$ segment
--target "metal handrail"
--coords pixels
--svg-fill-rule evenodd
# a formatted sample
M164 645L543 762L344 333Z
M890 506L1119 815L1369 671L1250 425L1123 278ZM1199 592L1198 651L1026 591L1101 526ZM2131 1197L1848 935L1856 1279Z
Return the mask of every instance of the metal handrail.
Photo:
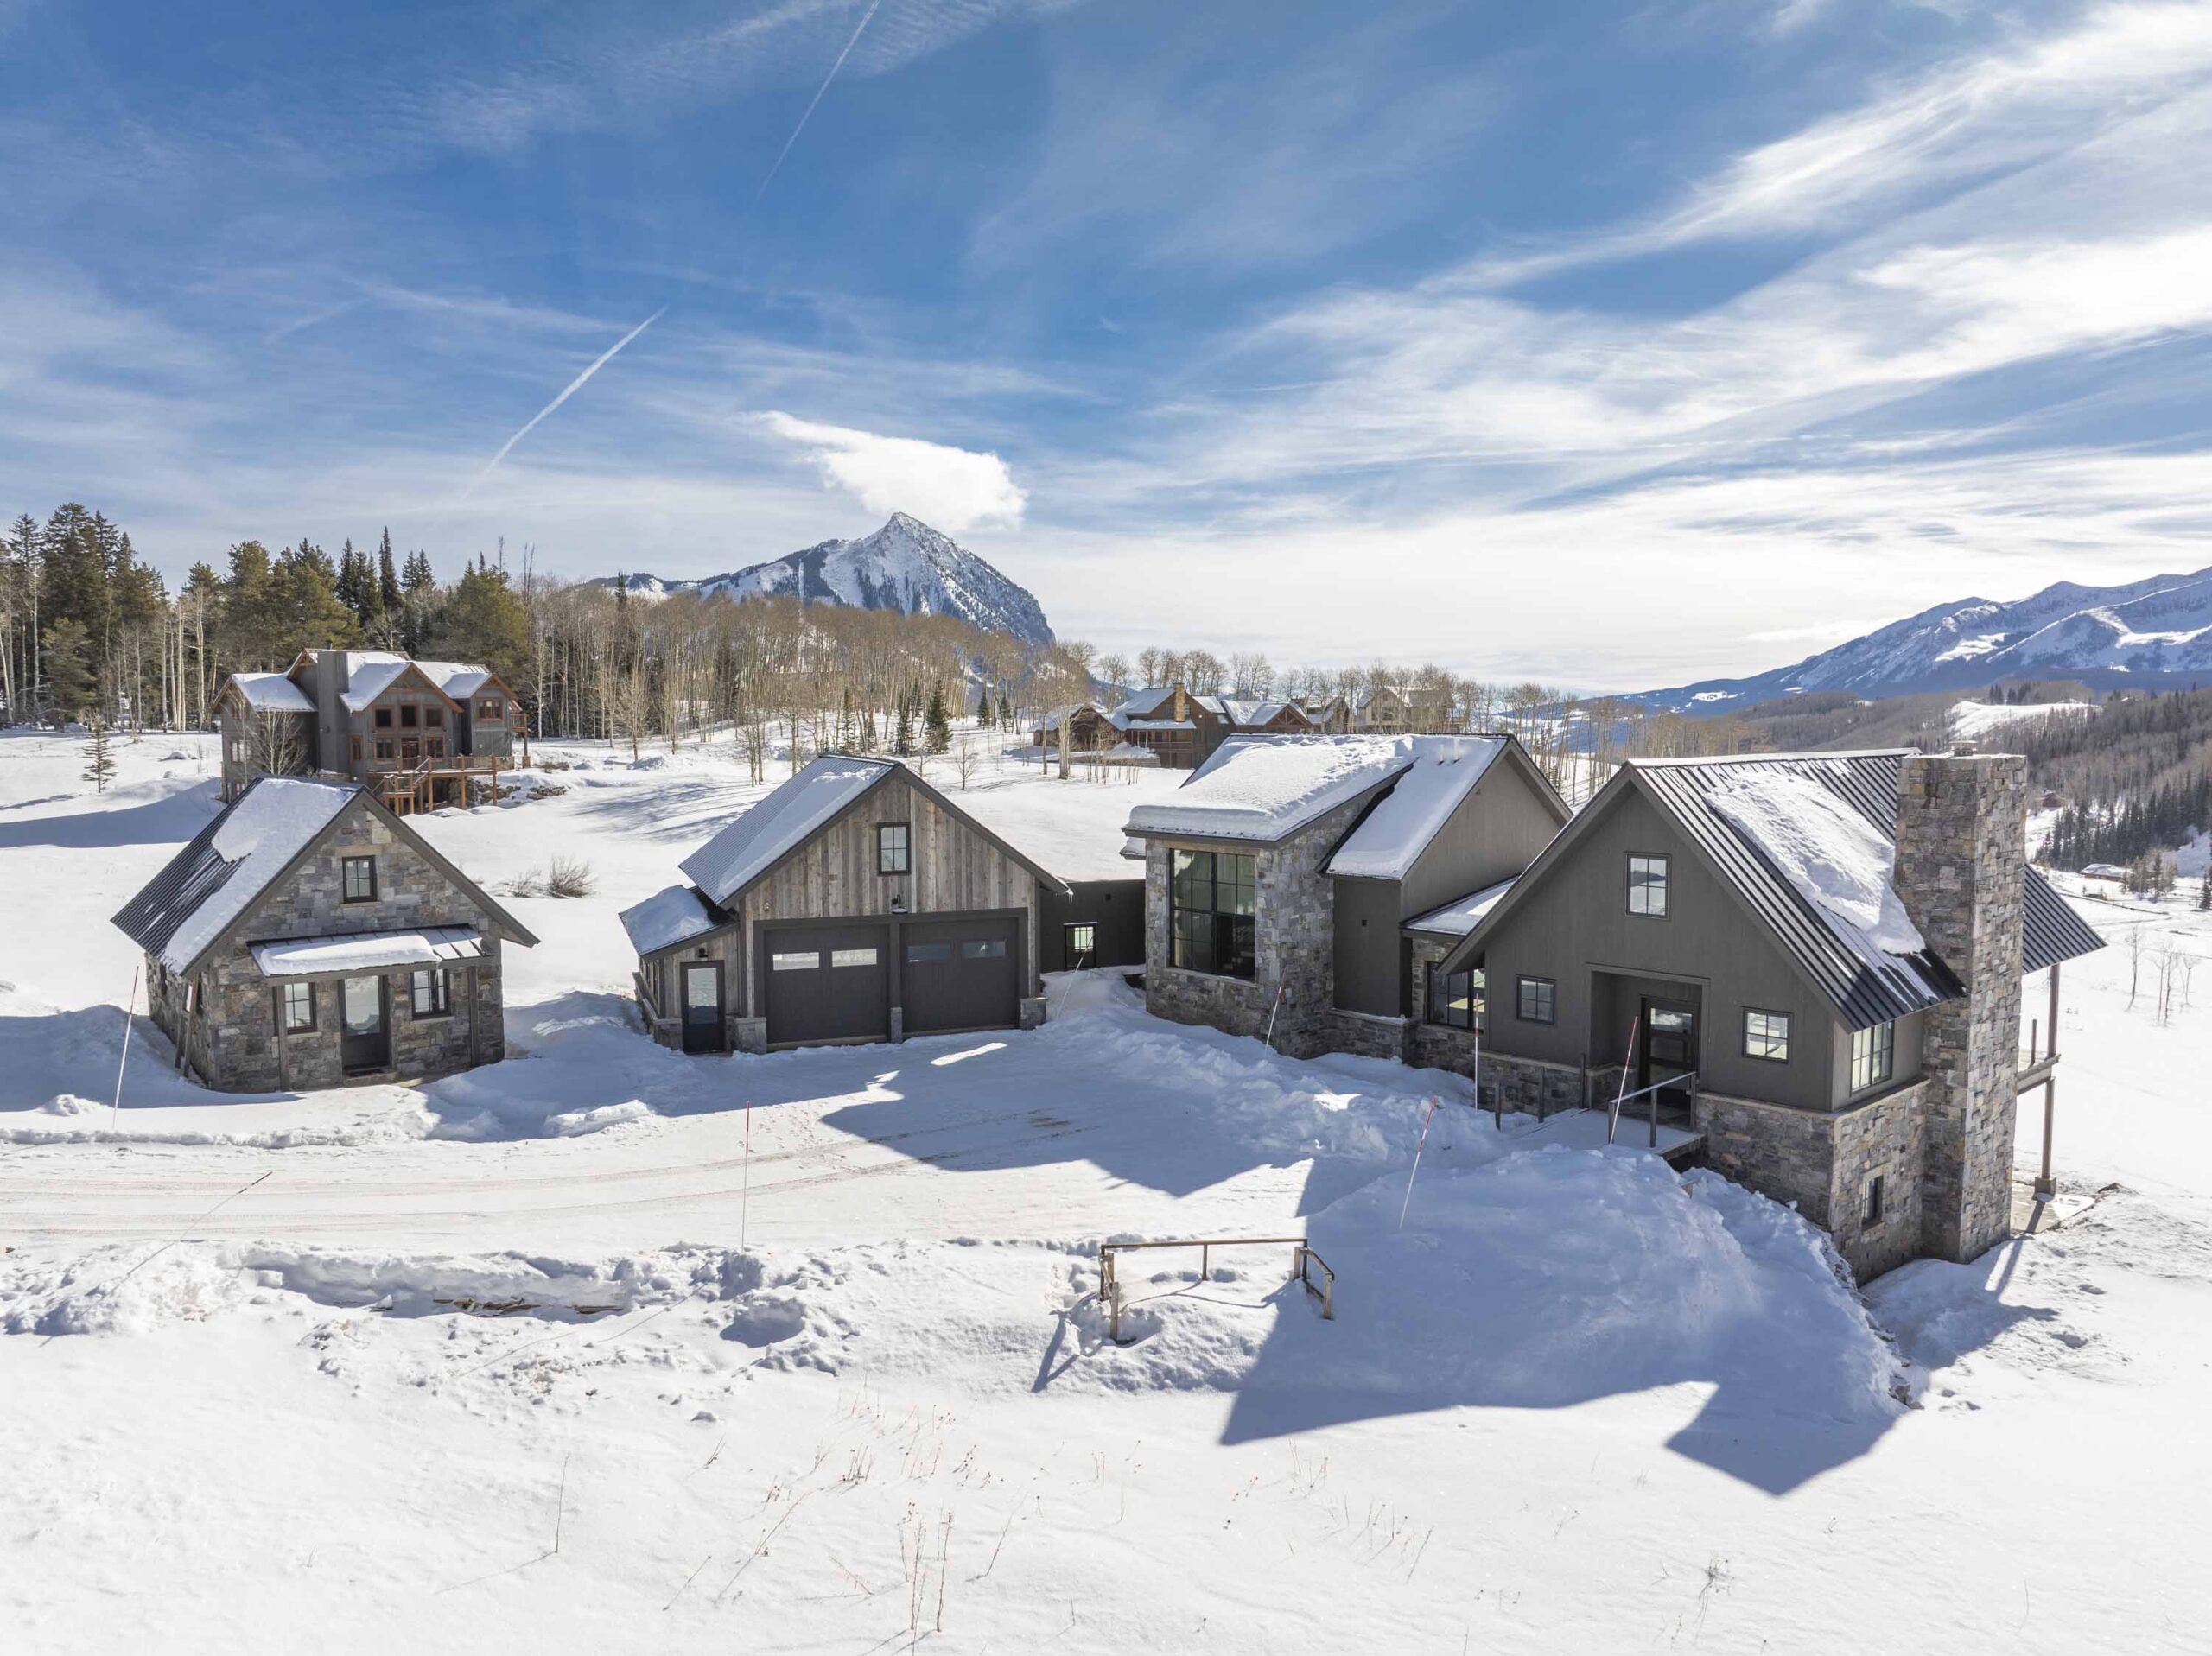
M1649 1101L1647 1108L1649 1148L1656 1148L1657 1110L1657 1095L1667 1088L1686 1086L1689 1093L1694 1120L1699 1082L1698 1072L1690 1071L1617 1096L1609 1112L1607 1145L1614 1144L1623 1105L1637 1098L1648 1096Z
M1200 1281L1210 1280L1210 1254L1213 1247L1291 1246L1294 1249L1292 1277L1321 1300L1323 1318L1333 1321L1334 1271L1313 1250L1306 1236L1288 1237L1182 1239L1164 1240L1102 1242L1099 1248L1100 1279L1098 1297L1108 1306L1109 1338L1119 1344L1122 1294L1114 1259L1119 1253L1147 1249L1198 1247L1201 1252ZM1316 1290L1308 1273L1308 1265L1318 1266L1323 1274L1322 1286Z

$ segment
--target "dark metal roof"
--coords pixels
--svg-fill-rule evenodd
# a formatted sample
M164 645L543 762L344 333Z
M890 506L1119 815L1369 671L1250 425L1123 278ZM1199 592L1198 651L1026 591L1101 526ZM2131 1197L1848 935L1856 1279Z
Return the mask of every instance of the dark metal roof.
M1864 818L1885 841L1894 843L1898 784L1905 752L1771 756L1680 762L1631 762L1555 841L1446 960L1447 968L1465 965L1492 928L1568 856L1580 831L1605 809L1607 795L1637 785L1705 854L1720 876L1763 923L1797 968L1829 999L1849 1028L1865 1028L1958 997L1965 990L1948 965L1930 952L1900 957L1859 948L1711 803L1708 796L1724 785L1779 770L1815 783ZM2022 973L2034 972L2103 947L2102 940L2032 867L2024 870Z
M1817 784L1850 806L1886 840L1894 840L1901 753L1809 755L1677 764L1631 765L1647 793L1705 853L1726 880L1764 922L1791 959L1830 999L1849 1028L1865 1028L1959 997L1965 990L1949 968L1931 953L1883 956L1878 964L1849 944L1821 913L1758 849L1708 803L1708 796L1724 785L1780 770Z
M112 923L149 954L161 954L180 927L226 882L241 864L224 860L214 849L213 841L224 817L219 813L113 918Z

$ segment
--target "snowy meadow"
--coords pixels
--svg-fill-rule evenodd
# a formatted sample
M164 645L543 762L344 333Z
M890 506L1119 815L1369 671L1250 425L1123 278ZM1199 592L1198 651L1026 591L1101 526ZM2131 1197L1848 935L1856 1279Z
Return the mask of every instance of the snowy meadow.
M2061 1195L2040 1230L1965 1266L1921 1261L1856 1291L1815 1230L1766 1199L1603 1140L1586 1117L1491 1120L1461 1077L1359 1059L1283 1060L1256 1042L1154 1021L1115 973L1055 978L1043 1030L744 1057L683 1057L639 1031L619 910L669 882L677 860L761 792L727 741L659 750L547 746L508 800L416 824L543 940L506 958L508 1060L430 1085L236 1098L200 1089L143 1021L124 1044L137 955L107 919L214 811L212 740L158 734L116 745L117 781L95 796L73 740L0 735L0 1619L10 1649L673 1649L1236 1652L2212 1648L2196 1539L2212 1532L2212 1443L2199 1426L2212 1377L2212 980L2157 1011L2159 963L2212 955L2212 914L2083 896L2083 912L2117 944L2067 970L2057 1134ZM1128 810L1173 790L1174 773L1070 780L996 757L946 788L984 822L1072 878L1113 876ZM1337 1272L1332 1319L1288 1275L1287 1247L1124 1256L1124 1344L1110 1342L1096 1295L1101 1240L1305 1235ZM543 895L554 857L589 865L588 896ZM2040 1099L2031 1095L2018 1139L2024 1168L2041 1142Z

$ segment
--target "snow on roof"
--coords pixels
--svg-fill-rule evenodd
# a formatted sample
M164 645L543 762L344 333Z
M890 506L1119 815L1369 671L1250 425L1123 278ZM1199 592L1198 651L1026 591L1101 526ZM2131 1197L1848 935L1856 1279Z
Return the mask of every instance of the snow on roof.
M741 815L681 864L682 870L711 900L723 905L898 765L895 761L829 755L815 760Z
M1516 876L1446 904L1405 923L1404 930L1465 936L1470 934L1516 883Z
M1223 697L1212 699L1224 717L1232 724L1248 726L1265 726L1289 709L1305 717L1305 708L1296 701L1282 699L1260 699Z
M418 661L415 663L451 699L459 701L474 695L493 676L488 667L475 663Z
M264 977L275 979L374 971L415 965L435 965L480 959L485 955L483 935L474 928L448 926L405 931L360 932L255 944L251 951Z
M311 700L282 672L242 672L231 675L227 683L238 691L246 706L253 711L269 713L315 713L315 706Z
M716 930L728 922L719 918L703 894L691 885L671 885L620 913L619 918L639 955L649 955Z
M318 836L359 792L359 787L295 777L270 777L257 780L216 820L198 860L203 866L187 870L175 896L184 911L160 951L160 961L171 970L183 971L267 890L286 866Z
M1895 849L1891 841L1840 797L1809 777L1781 769L1763 769L1732 778L1707 796L1710 805L1770 862L1841 939L1869 963L1879 963L1881 956L1921 955L1927 946L1891 883Z
M340 699L349 711L361 712L404 673L410 663L404 657L379 652L353 652L347 655L347 687Z
M1502 739L1413 737L1400 739L1413 751L1415 759L1332 856L1325 871L1332 875L1402 880L1446 820L1479 782L1504 746Z
M1231 739L1198 768L1170 800L1132 810L1127 828L1131 834L1182 834L1263 841L1279 840L1408 767L1415 759L1410 739L1369 736Z

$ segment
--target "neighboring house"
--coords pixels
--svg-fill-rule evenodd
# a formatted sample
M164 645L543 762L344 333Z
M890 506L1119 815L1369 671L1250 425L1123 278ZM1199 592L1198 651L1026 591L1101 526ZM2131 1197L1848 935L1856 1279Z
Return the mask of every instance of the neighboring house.
M1138 690L1112 711L1110 717L1126 742L1149 752L1163 768L1191 770L1205 761L1228 736L1227 722L1219 708L1217 699L1197 696L1180 685Z
M896 1040L925 1033L1038 1025L1046 1015L1040 980L1039 913L1046 896L1070 899L1067 885L1007 843L896 760L836 755L817 758L734 820L681 864L689 883L666 889L620 916L639 958L634 982L646 1026L657 1041L689 1051L749 1051L835 1042Z
M1785 1202L1826 1228L1862 1278L1923 1255L1968 1259L2009 1233L2017 1095L2053 1082L2053 1043L2022 1059L2022 976L2050 968L2054 1014L2058 964L2103 945L2024 860L2024 761L2015 756L1942 757L1885 752L1627 763L1510 887L1422 923L1458 938L1430 968L1433 994L1472 1001L1487 1029L1481 1056L1482 1087L1510 1107L1570 1107L1656 1087L1718 1171Z
M1293 699L1220 697L1205 698L1218 708L1229 737L1255 735L1308 735L1319 733L1319 727L1302 705Z
M1392 734L1407 733L1411 727L1411 710L1405 698L1388 686L1373 688L1353 695L1349 701L1349 722L1351 732L1362 733Z
M254 781L115 917L114 923L145 950L149 1012L188 1068L212 1088L251 1092L326 1088L353 1081L411 1080L446 1074L505 1056L500 943L533 944L537 939L360 785L273 776Z
M1350 733L1352 729L1351 703L1341 695L1324 699L1308 699L1301 701L1300 706L1313 730L1323 733L1336 734Z
M1347 736L1231 741L1198 770L1172 799L1136 808L1126 829L1146 859L1146 997L1159 1016L1263 1037L1294 1056L1340 1050L1470 1068L1475 1032L1426 1018L1424 964L1444 948L1417 928L1421 917L1519 874L1568 820L1569 809L1517 743L1508 738Z
M1099 752L1116 747L1123 739L1110 711L1096 701L1088 701L1071 707L1053 709L1044 714L1035 729L1033 740L1038 747L1058 750L1065 729L1070 752Z
M215 710L222 756L222 798L234 800L257 775L345 777L365 784L397 815L467 803L470 783L512 765L523 715L505 682L484 666L467 663L418 661L385 651L304 650L286 672L232 674L219 694Z

